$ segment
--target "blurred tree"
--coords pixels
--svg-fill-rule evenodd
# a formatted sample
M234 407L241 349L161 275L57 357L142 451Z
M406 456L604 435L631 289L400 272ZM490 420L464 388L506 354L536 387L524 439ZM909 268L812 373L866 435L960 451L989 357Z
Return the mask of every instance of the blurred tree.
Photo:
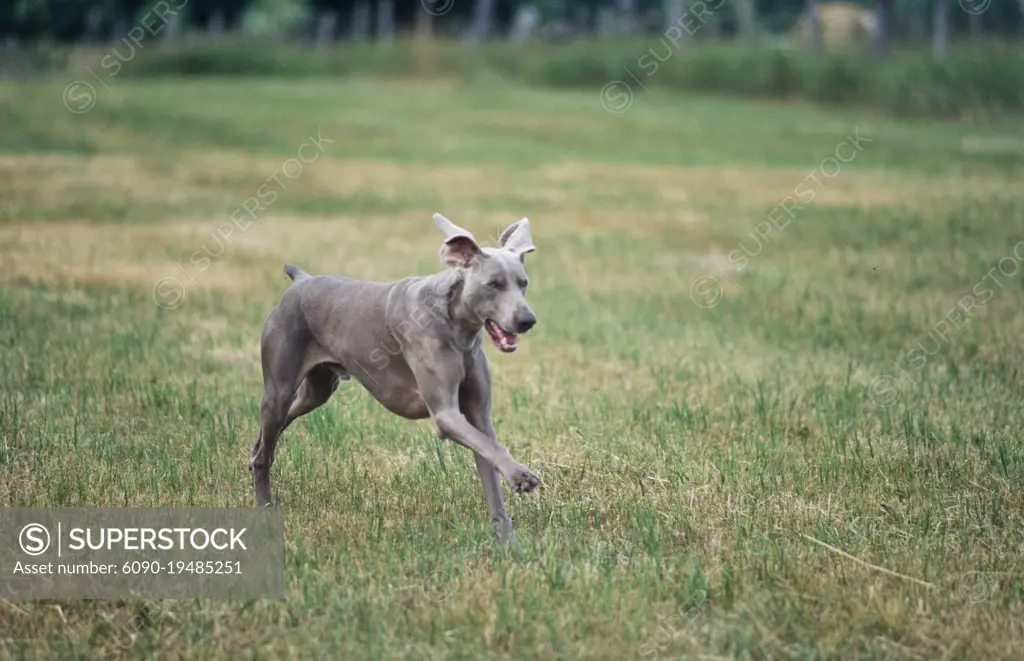
M7 29L0 28L0 34L12 34L25 39L43 39L66 40L82 38L88 25L87 15L91 9L98 10L100 18L98 28L105 22L104 17L112 17L106 21L112 22L112 18L118 9L114 0L100 0L96 2L85 0L1 0L0 5L0 21L8 25Z
M377 40L381 42L392 42L394 35L395 5L394 0L377 0Z
M949 28L949 20L950 0L935 0L934 26L933 29L933 53L935 57L940 59L945 58L948 52Z
M883 57L886 53L889 37L892 9L892 0L878 0L876 3L876 33L873 40L873 50L876 56Z
M336 34L338 18L338 13L333 10L327 10L320 13L317 22L314 38L318 48L323 49L330 46L335 38Z
M932 0L906 0L895 7L896 16L893 20L898 21L903 20L906 24L909 41L916 46L925 42L927 31L926 23L928 3Z
M970 33L976 36L1019 34L1024 13L1024 0L990 0L983 15L953 10L957 3L941 0L946 14L941 17L940 0L848 0L844 3L827 0L703 0L706 8L715 7L711 18L725 33L753 40L760 32L790 33L799 17L805 17L815 4L822 11L837 4L876 10L881 25L879 52L907 36L923 38L930 20L933 29L942 26L938 33L933 33L933 47L937 48L956 33ZM578 27L593 31L602 14L610 20L616 8L626 10L636 26L641 15L660 14L660 22L642 21L643 30L653 36L672 24L680 5L669 0L394 0L395 31L410 30L417 24L424 31L433 24L440 29L469 24L467 36L478 39L507 32L520 7L533 3L547 22L569 19ZM0 0L0 38L13 36L20 40L48 39L68 42L100 36L117 39L138 23L141 13L160 4L160 0ZM286 33L308 17L334 12L337 17L337 33L350 34L356 6L368 0L161 0L188 13L181 26L203 29L213 26L255 34ZM706 16L705 10L692 8L696 0L682 0L682 10ZM369 0L366 11L380 19L379 0ZM823 48L828 40L824 23L819 28ZM974 7L980 7L989 0L972 0ZM433 17L425 7L438 13Z
M813 53L820 53L821 49L821 30L820 17L818 11L818 0L807 0L807 12L809 31L808 37L810 48Z
M743 39L748 41L756 39L757 29L757 10L753 0L733 0L734 11L739 25L740 34Z
M535 6L539 11L542 18L546 21L564 17L568 15L569 4L568 0L527 0L524 2L515 2L511 4L518 5L529 4ZM597 2L587 1L577 3L588 6L592 5L596 6Z
M433 32L433 14L427 11L421 7L416 13L415 30L416 34L421 37L430 37Z
M181 35L183 25L187 23L190 5L182 0L171 2L167 0L147 0L138 7L132 19L133 25L146 26L152 36L156 36L163 41L172 41Z
M471 24L464 37L470 41L478 41L486 39L490 36L494 19L495 0L476 0Z
M351 15L352 15L349 37L354 40L361 41L370 39L371 20L369 3L365 0L357 0L352 7Z
M686 4L685 0L665 0L664 10L665 18L665 31L675 28L673 32L681 32L678 39L679 45L686 45L689 35L690 22L685 20Z
M273 38L280 39L300 28L310 20L312 14L305 0L257 0L245 11L242 21L242 33L248 36Z
M970 35L972 39L978 39L982 37L984 28L983 25L983 12L968 12L968 20Z

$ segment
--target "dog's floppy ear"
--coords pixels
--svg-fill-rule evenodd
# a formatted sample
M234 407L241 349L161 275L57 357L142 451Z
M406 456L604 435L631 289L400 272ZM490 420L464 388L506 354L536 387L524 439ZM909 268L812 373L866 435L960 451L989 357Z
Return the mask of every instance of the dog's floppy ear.
M449 266L455 267L468 268L478 261L484 255L472 234L468 231L456 225L439 213L434 213L434 222L446 238L439 252L442 261Z
M499 245L504 248L518 255L521 260L525 261L525 254L537 250L532 240L530 229L529 219L524 217L504 230L499 239Z

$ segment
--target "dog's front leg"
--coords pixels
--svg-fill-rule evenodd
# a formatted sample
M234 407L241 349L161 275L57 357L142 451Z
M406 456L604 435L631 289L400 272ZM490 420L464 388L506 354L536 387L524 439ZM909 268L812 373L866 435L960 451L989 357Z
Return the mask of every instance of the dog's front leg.
M478 359L467 375L459 393L460 407L469 423L475 428L497 443L497 436L492 424L490 408L490 376L486 358L481 351ZM475 454L476 465L488 506L491 524L495 535L499 542L507 544L521 554L521 550L504 503L498 474L495 468L479 454Z
M509 516L506 510L499 480L499 475L495 468L490 464L479 454L474 454L476 466L488 506L490 520L495 537L501 543L507 544L521 553L521 549Z
M413 355L406 357L417 383L417 387L427 406L439 436L453 441L473 451L499 472L518 494L531 491L540 484L540 478L532 471L515 460L504 446L469 423L459 410L459 390L465 374L461 356L447 353L443 348L435 348L424 353L430 358L425 360Z
M462 415L456 407L442 408L435 413L431 412L439 436L453 441L470 449L480 456L497 471L517 493L530 492L540 484L540 478L533 471L516 461L504 446L473 427Z

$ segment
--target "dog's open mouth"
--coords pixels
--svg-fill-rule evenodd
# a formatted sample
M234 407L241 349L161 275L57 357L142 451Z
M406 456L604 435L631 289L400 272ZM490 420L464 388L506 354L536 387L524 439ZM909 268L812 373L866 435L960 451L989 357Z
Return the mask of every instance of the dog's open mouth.
M514 352L517 348L517 334L506 331L499 325L491 319L485 320L485 327L492 340L499 350L506 353Z

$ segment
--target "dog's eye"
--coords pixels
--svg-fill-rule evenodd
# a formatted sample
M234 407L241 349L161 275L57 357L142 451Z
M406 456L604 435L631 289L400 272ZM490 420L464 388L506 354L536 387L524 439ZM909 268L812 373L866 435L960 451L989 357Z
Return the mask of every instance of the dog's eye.
M521 280L517 283L520 289L524 290L528 287L528 282L525 280Z
M500 289L502 286L502 282L499 280L493 280L489 282L488 281L488 286L495 289Z

